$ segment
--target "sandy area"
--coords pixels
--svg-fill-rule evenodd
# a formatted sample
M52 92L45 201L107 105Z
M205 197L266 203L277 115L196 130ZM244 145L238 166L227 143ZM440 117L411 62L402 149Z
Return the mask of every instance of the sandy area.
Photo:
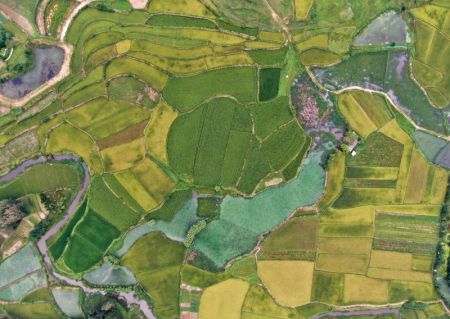
M284 180L281 178L275 178L265 182L265 186L274 186L279 184Z
M134 9L142 9L146 8L148 1L149 0L129 0L130 2L130 3Z
M20 249L23 245L22 241L17 241L11 248L3 253L3 257L5 258L12 255L13 254L19 249Z
M0 115L2 115L6 114L10 112L10 109L2 106L0 106Z

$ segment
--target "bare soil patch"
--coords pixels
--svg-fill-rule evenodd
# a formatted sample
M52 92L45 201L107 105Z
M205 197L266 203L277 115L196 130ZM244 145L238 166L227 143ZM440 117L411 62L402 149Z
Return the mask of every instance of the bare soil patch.
M134 9L142 9L146 8L148 1L149 0L129 0L130 2L130 3Z

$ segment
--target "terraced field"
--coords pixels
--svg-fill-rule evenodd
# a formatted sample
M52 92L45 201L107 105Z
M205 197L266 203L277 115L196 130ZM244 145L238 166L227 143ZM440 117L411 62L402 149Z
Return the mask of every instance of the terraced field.
M20 233L17 221L2 229L8 208L19 199L27 216L44 216L30 226L30 235L0 263L0 313L19 318L91 318L108 314L117 318L208 319L329 318L343 315L351 317L402 316L409 318L444 318L448 315L436 283L446 265L446 196L449 174L448 38L449 10L444 1L376 0L372 1L284 0L241 1L237 0L66 1L58 0L25 1L19 4L0 0L0 5L21 13L31 26L30 41L68 44L72 53L68 75L22 106L0 105L0 176L27 159L45 154L45 163L36 164L4 184L0 177L0 247L10 240L3 234ZM53 155L70 153L84 161L90 183L86 193L80 192L67 221L60 216L46 220L46 206L41 203L50 192L79 190L82 173L79 163L52 160ZM41 258L33 243L53 225L58 231L47 240L48 258Z

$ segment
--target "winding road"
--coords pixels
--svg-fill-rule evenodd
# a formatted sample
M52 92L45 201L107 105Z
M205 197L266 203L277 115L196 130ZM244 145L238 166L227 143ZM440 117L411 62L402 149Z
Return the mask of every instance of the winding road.
M63 218L56 224L51 227L38 242L37 246L42 256L47 269L55 278L72 286L80 287L87 294L101 294L105 295L107 291L97 288L92 288L87 286L81 281L70 278L57 272L53 266L53 262L48 253L47 241L60 231L69 221L73 216L88 189L90 182L90 174L87 165L78 158L72 155L63 154L65 155L55 155L50 161L46 156L41 156L37 158L28 160L5 175L0 177L0 184L8 182L12 180L32 166L49 162L73 160L81 163L84 173L84 177L81 189L79 190ZM138 299L133 291L129 292L122 292L118 292L118 298L126 301L128 305L137 304L146 317L150 319L156 319L151 309L146 301Z

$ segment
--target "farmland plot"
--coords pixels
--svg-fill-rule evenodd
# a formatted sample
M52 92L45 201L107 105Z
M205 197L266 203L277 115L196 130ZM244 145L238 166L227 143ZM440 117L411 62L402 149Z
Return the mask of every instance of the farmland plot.
M18 301L33 289L46 287L47 283L46 276L39 259L39 254L34 245L30 243L21 249L16 253L3 261L0 265L0 299L4 301Z
M448 27L444 21L449 18L450 13L442 7L433 5L430 5L411 10L415 18L416 54L412 64L412 71L414 76L417 80L424 88L429 98L434 105L439 108L449 108L450 98L448 94L448 74L447 70L449 65L448 60L444 57L448 56L450 48L448 44Z
M122 246L118 250L113 253L118 256L123 256L138 239L144 235L151 232L159 231L165 234L169 238L175 241L181 242L185 240L189 228L196 223L199 219L196 214L197 206L196 200L191 200L184 202L180 207L176 208L175 217L170 221L158 220L154 223L146 222L134 228L127 232L123 240ZM156 212L148 214L148 218L152 218L153 215L159 211L154 211Z
M312 153L305 162L298 177L290 182L279 187L265 190L251 199L235 198L229 196L224 198L221 205L220 219L212 221L198 236L194 242L194 248L205 254L214 261L217 266L223 266L229 260L251 249L256 242L257 235L268 231L290 215L297 208L308 205L315 201L320 197L323 186L324 173L320 165L320 154ZM228 234L226 237L218 234Z
M393 43L400 44L406 44L408 41L408 28L401 15L392 10L379 16L366 27L354 40L354 45L360 46L367 45L389 44Z
M39 143L35 131L30 131L16 137L8 142L5 146L1 147L0 158L0 169L5 168L7 164L8 164L15 160L30 156L39 150Z
M252 67L242 67L238 68L226 68L202 73L192 77L177 77L169 80L164 90L163 94L168 103L176 108L181 112L186 112L191 110L195 107L209 98L218 95L229 95L233 96L241 102L244 103L256 101L257 89L256 85L257 81L257 70ZM203 90L197 90L200 86ZM239 81L234 80L238 77Z
M83 275L83 279L94 285L101 286L103 285L108 286L112 285L123 286L133 285L137 283L136 279L132 272L128 268L121 266L117 267L105 262L99 267Z
M256 115L257 126L259 131L259 127L268 127L263 130L273 130L273 134L269 136L260 144L252 134L252 121L249 112L235 101L228 98L217 98L200 106L193 111L182 115L177 118L170 129L168 139L168 150L169 162L179 175L197 185L213 187L217 185L236 188L240 191L247 193L252 193L260 181L272 171L281 169L295 157L305 142L306 138L298 124L292 121L287 125L278 128L271 125L279 125L288 119L287 102L284 98L273 105L283 110L286 119L272 124L264 117ZM279 156L279 147L283 150L283 156ZM268 104L260 107L272 106ZM247 150L251 146L251 151Z
M124 256L122 259L122 264L132 270L138 280L143 286L146 292L151 295L155 303L155 311L157 315L174 317L178 315L179 310L178 305L178 299L180 287L180 270L184 255L185 247L168 239L159 232L155 232L146 235L140 238Z
M43 303L31 303L9 304L5 306L6 311L12 316L19 318L47 319L59 319L60 315L53 304L45 302Z
M307 71L312 71L326 88L335 90L354 85L386 91L393 102L421 126L446 135L445 108L437 111L410 76L410 69L417 78L432 84L424 89L433 102L443 100L445 82L433 62L440 63L448 50L441 38L446 22L437 3L412 11L416 19L416 54L410 60L403 50L392 49L378 52L387 42L408 43L407 29L397 1L373 0L369 5L354 1L255 1L251 4L236 0L151 0L143 10L132 10L127 2L91 4L76 15L64 40L74 45L71 74L52 91L51 105L14 126L14 114L4 122L8 136L0 135L0 141L10 141L0 151L0 166L5 167L17 158L35 153L40 148L48 152L73 152L86 160L93 178L87 197L66 227L48 243L57 270L96 286L137 286L152 299L152 308L157 318L268 318L315 317L337 305L398 303L408 299L428 301L437 300L430 277L438 233L439 210L444 198L448 172L426 162L429 158L445 167L448 146L415 132L416 144L426 144L424 158L408 136L416 129L380 94L359 90L331 94L307 78ZM20 304L8 304L4 309L12 316L30 318L55 318L60 310L73 317L80 315L77 296L71 291L66 295L54 287L55 296L35 293ZM54 168L59 178L46 178L48 168L25 181L0 186L7 196L48 179L49 189L78 186L80 179ZM45 273L40 269L0 289L2 300L18 300L34 286L46 286ZM351 139L341 115L360 138L352 156L344 148L328 159L338 145ZM307 103L313 99L318 110L308 121ZM293 97L301 102L297 110L291 105ZM386 29L380 31L380 21L388 21ZM120 266L107 262L118 257ZM300 74L291 95L292 81ZM37 137L34 129L22 132L38 124ZM419 313L427 317L428 308Z
M428 160L444 168L449 169L450 167L450 163L448 159L450 152L450 147L448 142L435 136L429 134L422 131L416 131L413 135L414 140L420 149L424 154Z
M257 285L251 285L249 288L242 307L241 319L250 319L263 313L268 316L272 316L277 318L281 318L285 319L295 315L294 310L287 308L279 306L267 292L261 287Z
M51 290L58 306L63 312L63 313L71 318L83 318L84 316L80 304L81 303L80 298L80 293L81 293L79 289L73 289L55 288Z
M353 56L347 60L328 68L315 68L314 72L320 82L327 87L331 89L342 89L351 86L358 86L379 91L385 91L396 105L410 115L415 123L425 128L441 134L447 132L448 128L446 124L443 124L445 116L442 111L435 108L431 105L427 97L416 83L410 78L409 59L407 53L401 51L368 53L361 53Z
M45 163L36 165L28 169L13 180L0 186L0 199L14 198L18 198L25 195L33 193L39 193L63 188L72 189L76 189L80 184L80 176L76 169L76 164L71 165L56 163Z

